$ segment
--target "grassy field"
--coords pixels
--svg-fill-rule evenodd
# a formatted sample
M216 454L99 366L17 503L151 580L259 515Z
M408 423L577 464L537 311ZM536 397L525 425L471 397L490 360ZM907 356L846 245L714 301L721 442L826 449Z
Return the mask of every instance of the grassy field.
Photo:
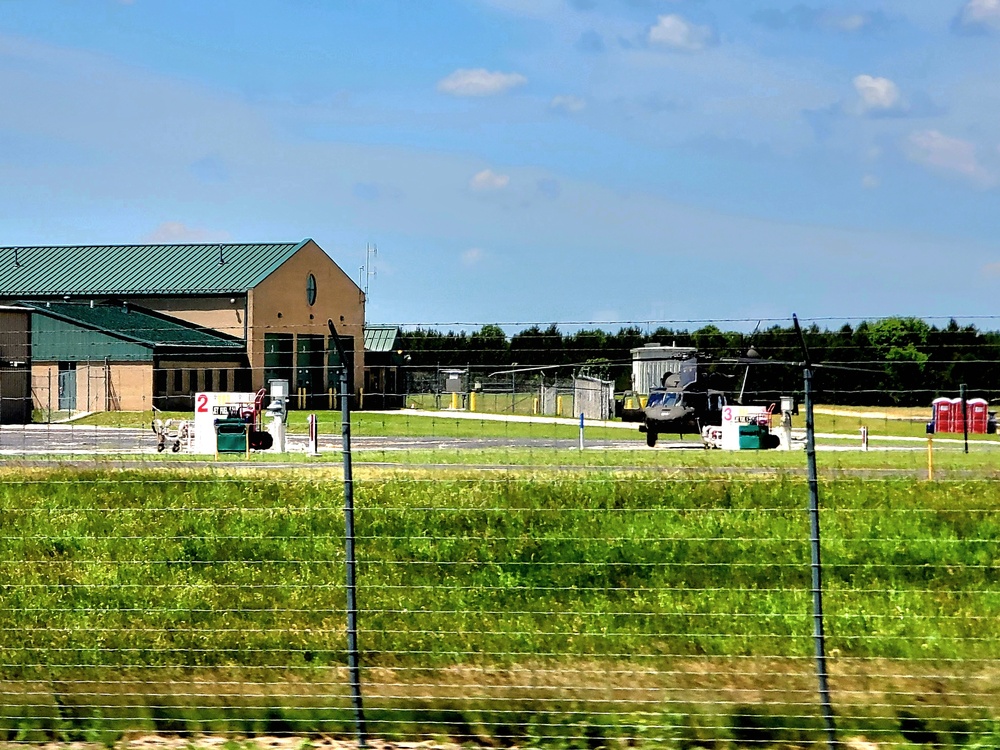
M579 433L577 425L557 424L554 420L527 423L459 418L451 416L445 411L429 416L414 414L404 411L394 412L352 412L352 433L359 436L388 436L497 437L551 439L575 439ZM149 428L153 417L153 412L99 412L72 422L76 426L99 426ZM321 434L340 434L342 421L339 411L317 411L316 413ZM587 427L587 434L597 439L622 439L630 436L642 441L636 424L634 432L617 428ZM308 412L294 410L288 414L287 429L290 434L306 434L308 430ZM162 419L191 419L192 415L178 412L160 412L157 416Z
M812 651L805 484L797 478L678 477L596 472L585 475L427 474L361 476L357 489L361 640L373 729L382 736L448 735L461 740L580 748L660 740L679 747L732 742L810 743L818 734L808 662ZM216 472L34 472L0 483L3 583L0 587L0 693L5 695L5 738L115 737L128 726L174 731L346 731L342 514L339 482L268 475L220 477ZM844 731L898 739L915 722L945 746L976 736L987 742L1000 706L994 676L1000 596L995 559L1000 536L995 483L841 479L823 483L828 645L833 657L835 698Z
M352 416L352 428L357 435L424 435L501 437L507 435L521 437L576 436L577 428L573 426L538 423L529 425L482 420L454 418L445 410L434 416L417 415L404 408L398 411L376 412L355 412ZM883 408L875 409L817 406L818 410L845 412L840 414L817 413L815 418L817 432L859 435L860 426L866 426L871 437L900 437L925 438L925 423L930 417L930 409L909 408ZM153 411L141 412L99 412L74 420L72 424L143 428L149 427L153 417ZM323 433L339 432L341 419L338 411L315 411ZM288 418L288 431L301 434L307 432L307 411L290 411ZM632 433L622 430L606 431L593 427L588 428L595 436L620 438L630 435L641 442L637 423ZM193 414L185 412L159 412L160 418L191 419ZM793 418L793 428L804 429L804 412ZM479 410L488 414L511 414L508 408L486 409ZM998 440L996 435L970 435L970 440ZM961 434L941 434L937 438L961 439ZM418 405L422 408L435 408L432 400ZM515 412L520 415L531 414L529 409ZM571 409L565 416L573 417Z

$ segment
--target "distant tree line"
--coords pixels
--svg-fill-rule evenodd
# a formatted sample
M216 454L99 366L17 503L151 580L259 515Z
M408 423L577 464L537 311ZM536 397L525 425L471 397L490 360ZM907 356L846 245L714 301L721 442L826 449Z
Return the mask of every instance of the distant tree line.
M623 327L615 333L593 328L564 334L555 324L546 327L532 326L508 337L499 325L483 325L478 331L443 331L421 328L402 333L402 345L409 368L468 367L479 374L504 369L561 366L548 372L567 374L584 372L614 379L618 390L630 388L631 350L649 343L697 348L700 369L729 375L741 385L746 373L747 392L758 398L772 398L781 393L798 392L802 384L801 368L768 362L801 362L801 347L793 327L776 325L750 334L723 330L711 324L692 331L661 327L647 334L637 327ZM960 326L953 319L943 329L913 317L896 317L828 330L813 325L804 332L812 361L831 366L816 368L816 385L820 401L851 405L926 405L937 395L955 396L962 382L968 385L970 396L1000 397L1000 332L978 330L974 325ZM732 361L746 358L751 349L759 356L759 363L746 366Z

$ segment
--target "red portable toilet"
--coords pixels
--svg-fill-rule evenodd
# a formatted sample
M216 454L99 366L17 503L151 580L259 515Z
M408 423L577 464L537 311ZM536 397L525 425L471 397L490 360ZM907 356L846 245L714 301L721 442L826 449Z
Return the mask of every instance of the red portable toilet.
M969 433L986 434L988 421L988 403L985 399L979 398L973 398L966 401L968 428Z
M951 399L940 397L933 400L932 405L932 411L935 433L946 433L953 432L954 421L954 412Z
M951 431L955 433L963 433L966 428L965 417L962 409L963 405L961 397L955 397L950 400L952 409L951 408L953 422Z

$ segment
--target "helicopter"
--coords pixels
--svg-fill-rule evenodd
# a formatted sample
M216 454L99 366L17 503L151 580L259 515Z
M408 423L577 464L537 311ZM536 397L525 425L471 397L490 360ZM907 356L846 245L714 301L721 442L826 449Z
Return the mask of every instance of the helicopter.
M760 355L751 347L737 362L746 365L738 395L734 396L736 376L717 372L709 372L700 377L697 374L697 365L682 367L680 372L667 372L662 377L660 386L651 390L643 412L639 432L646 434L646 442L649 447L655 447L659 434L692 434L703 435L705 427L718 427L722 425L724 411L728 405L745 405L744 398L750 367ZM778 436L765 435L762 447L773 448L778 446Z
M654 447L660 434L701 434L704 427L722 425L723 410L729 402L727 385L732 376L713 374L700 379L684 382L683 373L666 373L662 378L660 387L652 389L643 411L643 420L639 427L640 433L645 433L647 446Z

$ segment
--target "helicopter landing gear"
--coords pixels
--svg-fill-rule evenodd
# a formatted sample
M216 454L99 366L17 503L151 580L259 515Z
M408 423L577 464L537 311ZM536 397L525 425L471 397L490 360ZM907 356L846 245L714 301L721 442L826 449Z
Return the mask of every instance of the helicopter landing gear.
M646 442L647 446L651 447L655 447L658 436L656 432L651 430L647 430L646 435Z

